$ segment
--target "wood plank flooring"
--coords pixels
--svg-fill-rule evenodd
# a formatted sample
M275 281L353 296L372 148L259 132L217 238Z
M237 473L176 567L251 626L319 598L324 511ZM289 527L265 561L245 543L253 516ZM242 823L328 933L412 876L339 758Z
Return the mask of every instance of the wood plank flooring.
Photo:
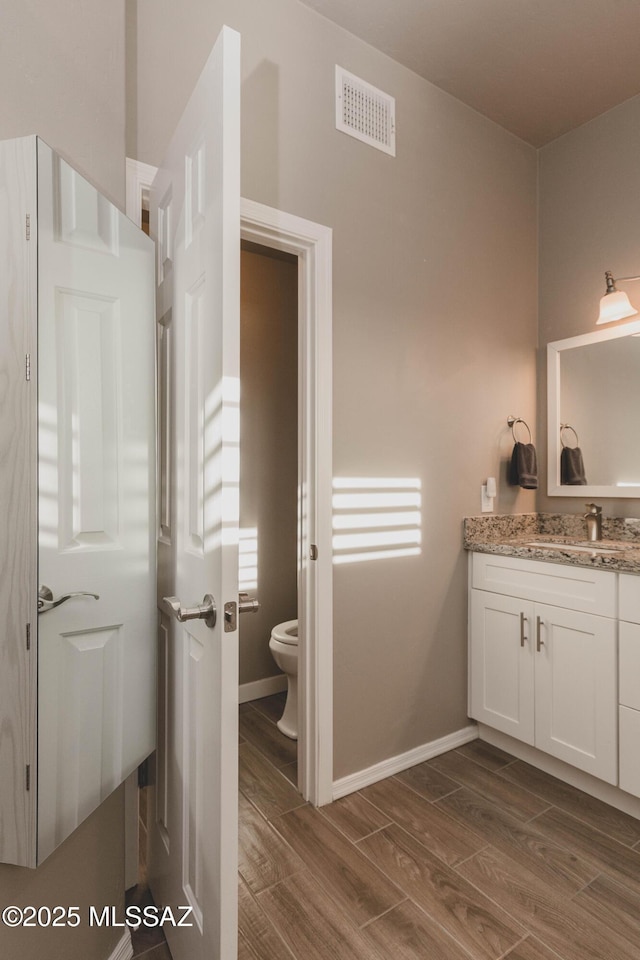
M479 740L318 809L305 804L295 789L295 747L274 726L284 704L281 694L241 707L240 793L239 960L469 960L637 960L640 955L640 822Z

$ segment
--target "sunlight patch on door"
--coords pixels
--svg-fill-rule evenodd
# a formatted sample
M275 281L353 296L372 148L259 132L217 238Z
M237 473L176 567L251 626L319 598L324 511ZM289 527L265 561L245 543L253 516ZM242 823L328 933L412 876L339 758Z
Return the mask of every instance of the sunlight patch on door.
M421 554L421 481L417 478L396 478L345 477L333 479L333 564L340 564L414 556Z
M222 443L221 453L222 487L221 493L222 519L222 545L237 548L238 543L238 530L240 510L239 484L240 476L240 381L238 377L224 376L222 381L221 437Z
M239 592L257 590L258 582L258 531L256 527L239 529Z
M57 468L58 454L58 420L56 407L41 401L38 408L38 478L39 544L42 549L46 547L54 549L58 548L58 472Z
M240 387L239 378L225 376L215 385L206 398L204 409L204 502L205 520L204 527L207 552L222 547L238 548L239 498L239 399Z

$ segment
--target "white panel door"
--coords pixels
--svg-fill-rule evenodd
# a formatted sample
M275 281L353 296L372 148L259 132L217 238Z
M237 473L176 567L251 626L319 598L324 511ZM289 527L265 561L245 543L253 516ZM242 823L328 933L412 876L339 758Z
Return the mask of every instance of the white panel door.
M34 637L36 598L36 435L37 319L37 219L36 140L34 136L0 142L0 350L1 415L0 420L0 502L2 506L3 526L0 541L0 621L2 628L0 652L0 862L32 867L36 865L35 790L26 790L25 772L28 767L35 771L37 752L35 724L37 680L34 642L26 644L27 623ZM25 356L31 354L31 381L25 379ZM30 239L26 239L25 217L28 212L31 218Z
M147 237L43 142L38 139L38 343L39 585L51 591L39 604L38 629L38 863L42 861L153 750L155 743L155 422L154 409L153 248ZM56 606L56 599L78 592L86 592Z
M216 44L182 118L151 190L151 231L156 240L158 272L157 318L159 370L160 484L158 536L159 578L159 727L154 817L151 824L149 877L156 902L173 907L191 906L193 927L165 928L174 960L235 960L237 953L237 718L238 654L237 629L225 631L223 606L238 601L239 315L240 186L239 177L240 37L225 27ZM175 596L186 609L202 603L206 593L214 596L218 616L214 628L201 619L178 620L162 598Z
M473 589L471 593L470 648L470 667L471 683L469 712L471 717L527 743L533 744L534 740L533 604L527 601Z
M536 724L536 747L610 783L617 783L617 728L618 714L616 621L606 618L536 603L535 612L540 640L535 658Z

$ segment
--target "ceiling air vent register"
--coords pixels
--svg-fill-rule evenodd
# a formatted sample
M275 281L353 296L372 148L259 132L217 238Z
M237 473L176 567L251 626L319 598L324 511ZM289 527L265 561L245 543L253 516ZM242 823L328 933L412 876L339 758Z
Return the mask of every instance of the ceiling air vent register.
M336 65L336 128L341 131L395 157L395 99Z

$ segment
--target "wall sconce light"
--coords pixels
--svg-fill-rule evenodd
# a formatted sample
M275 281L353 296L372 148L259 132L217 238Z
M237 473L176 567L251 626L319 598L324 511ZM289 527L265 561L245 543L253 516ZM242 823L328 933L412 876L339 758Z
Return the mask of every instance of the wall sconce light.
M596 325L612 322L637 315L638 311L632 306L626 293L617 290L615 283L622 281L640 280L640 276L618 278L614 279L611 271L605 271L606 289L605 295L600 299L600 311Z

